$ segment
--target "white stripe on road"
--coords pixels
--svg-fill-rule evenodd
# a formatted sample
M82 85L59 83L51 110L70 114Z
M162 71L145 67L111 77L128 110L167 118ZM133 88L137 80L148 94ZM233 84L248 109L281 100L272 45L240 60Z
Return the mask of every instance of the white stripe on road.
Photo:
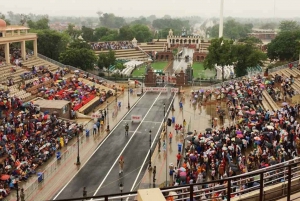
M159 94L143 118L133 134L132 135L122 150L111 167L102 181L98 187L93 195L94 196L96 196L98 192L102 186L108 176L112 170L114 166L115 166L119 159L120 158L127 147L135 134L144 121L144 120L151 110L158 99L162 92L159 93Z
M124 115L124 116L116 125L112 130L98 146L95 150L82 166L80 168L67 183L59 192L53 199L54 200L58 199L57 198L61 193L68 185L80 171L87 163L91 158L97 151L101 146L108 138L113 132L122 122L134 108L134 106L138 104L141 99L145 96L147 92L145 93L141 97L133 106L133 108L132 106L126 115Z
M142 164L137 176L130 191L130 192L134 190L136 183L138 179L145 164L147 159L148 159L149 153L150 155L150 150L149 150L143 162L143 164ZM162 121L157 133L156 134L154 140L152 141L151 148L152 148L158 135L158 133L159 133L164 122L165 121ZM167 115L169 110L170 110L171 106L172 106L172 102L173 102L175 98L175 94L171 102L171 103L168 108L164 117L165 119ZM126 201L128 201L129 198L127 198Z

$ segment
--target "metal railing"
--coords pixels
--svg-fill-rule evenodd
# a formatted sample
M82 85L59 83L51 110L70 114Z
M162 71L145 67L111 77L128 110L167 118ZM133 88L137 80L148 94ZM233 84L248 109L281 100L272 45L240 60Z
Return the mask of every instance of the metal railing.
M38 57L56 65L62 68L66 68L70 70L75 71L75 70L79 71L79 73L89 74L89 77L91 77L95 79L96 80L102 81L107 83L109 84L113 84L115 83L111 81L98 76L87 72L69 65L65 65L61 63L47 57L43 55L39 54L38 53Z
M280 192L282 196L277 196L273 199L267 198L269 200L275 200L283 197L287 197L287 201L291 201L291 193L299 192L300 182L299 184L300 176L300 165L299 157L291 160L262 169L236 176L226 178L222 180L217 180L200 183L169 187L160 189L166 199L171 191L176 193L174 201L183 201L187 199L194 200L192 199L211 200L218 198L218 196L213 196L219 193L223 194L219 198L223 197L227 199L227 201L234 200L245 200L254 199L262 201L270 194ZM62 199L57 201L84 200L94 199L94 201L98 201L102 200L107 201L118 200L122 199L128 201L136 201L137 191L129 192L89 197L82 198ZM274 187L279 184L282 184L280 190L272 189L271 192L266 191L265 187ZM297 183L292 185L292 181L297 181ZM247 186L247 188L241 188L241 186Z

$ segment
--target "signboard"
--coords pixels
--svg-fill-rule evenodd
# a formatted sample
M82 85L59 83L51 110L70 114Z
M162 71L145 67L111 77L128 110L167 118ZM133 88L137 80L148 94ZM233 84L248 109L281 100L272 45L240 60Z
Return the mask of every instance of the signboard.
M179 89L177 88L171 88L171 92L178 93L179 91Z
M96 118L100 118L101 117L100 114L96 113L94 113L90 116L94 119Z
M141 122L142 119L142 115L131 115L131 121L134 122Z

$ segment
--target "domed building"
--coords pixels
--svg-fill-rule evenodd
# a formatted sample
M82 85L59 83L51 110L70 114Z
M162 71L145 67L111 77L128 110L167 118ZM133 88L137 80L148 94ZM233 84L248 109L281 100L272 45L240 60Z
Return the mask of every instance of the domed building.
M7 25L7 24L4 19L0 19L0 51L3 51L4 53L5 63L7 64L11 62L10 54L11 52L10 45L13 43L20 43L21 49L21 51L20 49L22 59L25 60L26 58L26 41L33 41L34 46L33 51L35 56L37 57L37 34L35 33L28 33L29 28L24 26L14 25ZM0 60L4 60L3 58L0 58Z

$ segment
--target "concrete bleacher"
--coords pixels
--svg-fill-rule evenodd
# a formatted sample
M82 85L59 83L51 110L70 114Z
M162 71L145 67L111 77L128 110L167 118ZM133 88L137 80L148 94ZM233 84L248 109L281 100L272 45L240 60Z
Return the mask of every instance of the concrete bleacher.
M148 55L139 50L133 49L123 49L119 50L113 50L115 53L115 57L118 59L124 59L133 60L131 59L140 60L146 60L148 59ZM95 51L95 54L98 55L101 53L107 53L110 51L106 50L104 51Z
M269 105L270 107L269 109L276 111L280 109L280 107L279 107L268 93L268 92L264 90L262 93L263 96L266 101Z
M152 51L160 52L165 51L167 43L165 42L156 42L154 43L150 43L152 44L146 43L141 43L139 46L142 50L147 52Z

